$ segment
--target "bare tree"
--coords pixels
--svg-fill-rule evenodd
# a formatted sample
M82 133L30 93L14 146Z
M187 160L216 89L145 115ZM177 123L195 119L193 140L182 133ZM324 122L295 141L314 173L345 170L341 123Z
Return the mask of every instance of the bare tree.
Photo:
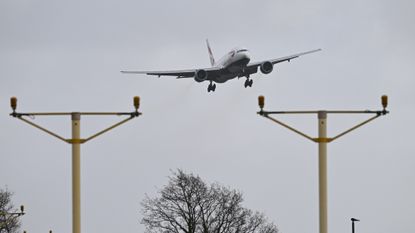
M19 228L20 228L20 222L18 218L22 214L17 212L11 200L13 193L12 193L6 189L5 190L1 189L0 190L0 233L17 233ZM23 209L22 212L23 213Z
M142 202L143 216L142 223L146 226L147 232L152 233L277 233L278 230L274 223L268 223L264 215L245 208L242 205L243 198L241 193L235 190L231 190L218 184L207 185L201 178L192 174L187 174L178 169L169 179L169 184L159 191L160 197L151 198L147 196Z

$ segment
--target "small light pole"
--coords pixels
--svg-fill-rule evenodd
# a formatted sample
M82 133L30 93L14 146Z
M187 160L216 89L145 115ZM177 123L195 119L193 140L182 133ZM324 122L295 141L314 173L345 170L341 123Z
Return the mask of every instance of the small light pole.
M9 222L26 214L24 211L24 207L22 204L20 207L20 212L8 212L0 211L0 215L2 215L2 217L0 221L0 229L2 229L5 225L7 228L8 222Z
M359 219L351 218L352 224L352 233L355 233L355 221L361 221Z
M264 96L258 96L258 104L260 108L258 114L302 136L314 142L318 143L319 179L319 225L320 233L328 233L328 224L327 220L328 216L327 208L327 144L360 127L381 116L383 116L389 113L386 109L388 102L388 97L384 94L381 99L383 110L374 111L366 110L331 110L291 111L264 111L265 100ZM327 137L327 114L371 114L375 115L365 121L333 137ZM270 116L280 114L316 114L318 119L318 137L314 138L274 118Z
M133 103L135 110L131 112L38 112L24 113L16 112L17 104L17 98L13 96L10 100L12 110L11 116L24 122L52 136L72 145L72 233L81 233L81 211L80 188L80 175L81 177L80 168L80 145L89 141L137 117L143 113L137 112L140 104L140 98L136 95L133 99ZM80 135L80 129L81 117L82 115L87 116L107 116L111 115L116 116L128 116L125 119L84 139ZM34 116L71 116L72 126L72 138L67 139L27 119Z
M0 214L4 216L15 217L19 217L26 214L24 211L24 205L21 205L20 208L20 212L7 212L1 211Z

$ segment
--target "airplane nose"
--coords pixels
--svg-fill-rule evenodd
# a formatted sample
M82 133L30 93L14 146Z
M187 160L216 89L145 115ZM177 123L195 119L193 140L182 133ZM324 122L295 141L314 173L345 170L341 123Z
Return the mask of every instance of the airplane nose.
M249 52L245 52L242 54L243 58L244 58L248 60L250 60L250 56Z

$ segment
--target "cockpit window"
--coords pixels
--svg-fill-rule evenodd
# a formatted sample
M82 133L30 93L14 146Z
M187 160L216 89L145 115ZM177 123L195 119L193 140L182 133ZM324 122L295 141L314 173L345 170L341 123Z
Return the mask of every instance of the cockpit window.
M241 49L237 51L237 53L241 52L245 52L249 50L246 49Z

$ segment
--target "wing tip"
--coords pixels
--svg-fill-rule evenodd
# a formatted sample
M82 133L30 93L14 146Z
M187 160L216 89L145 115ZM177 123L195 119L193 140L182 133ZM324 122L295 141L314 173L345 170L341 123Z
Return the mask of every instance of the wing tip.
M311 50L303 53L299 55L304 55L317 52L322 51L322 49L320 48L312 50Z
M121 70L120 72L124 74L148 74L148 72L144 71L129 71Z

